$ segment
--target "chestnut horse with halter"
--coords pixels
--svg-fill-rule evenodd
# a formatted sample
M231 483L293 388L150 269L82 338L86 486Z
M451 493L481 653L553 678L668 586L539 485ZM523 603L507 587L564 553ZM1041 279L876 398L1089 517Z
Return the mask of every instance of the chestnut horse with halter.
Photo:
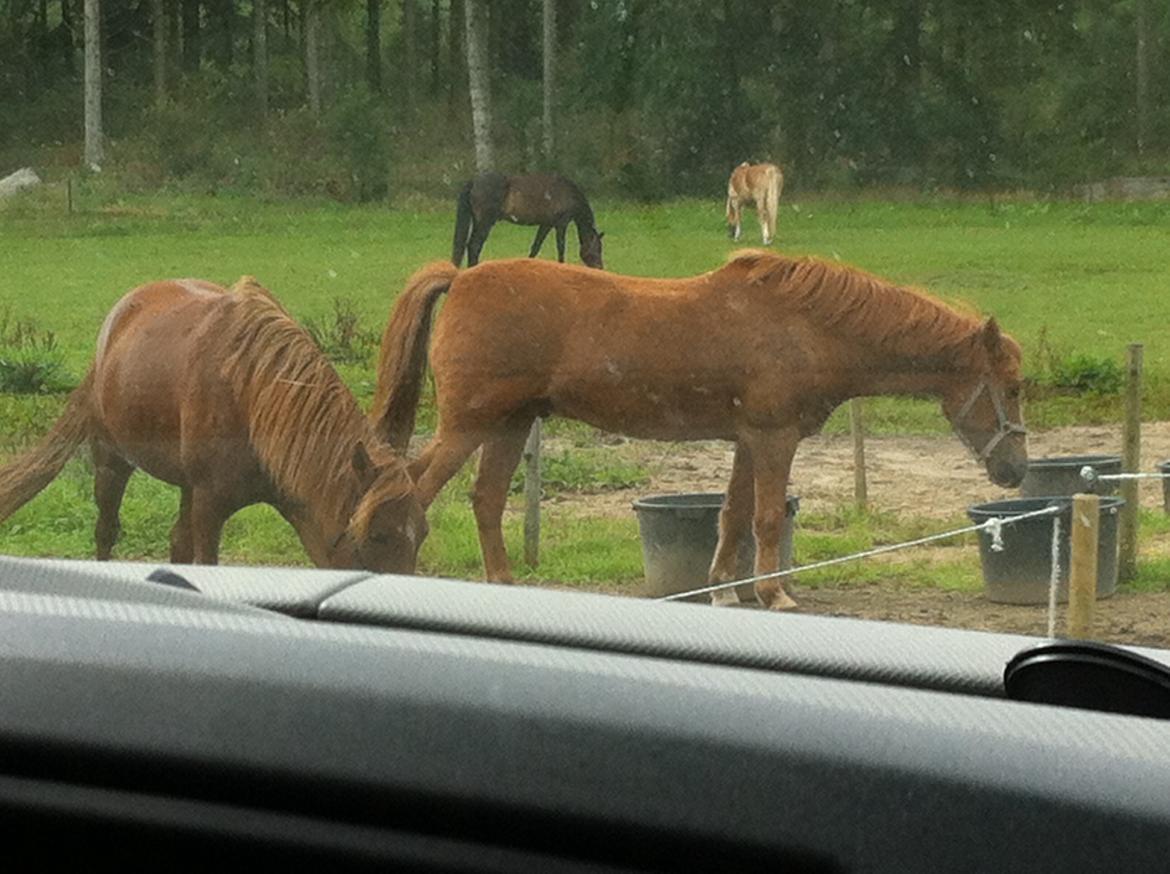
M765 163L753 165L745 161L734 169L729 179L726 209L730 237L738 242L741 235L742 206L755 203L761 227L763 244L768 246L774 240L779 202L783 186L783 173L775 164Z
M229 293L214 284L193 280L155 282L130 291L113 307L100 330L94 362L53 427L38 444L0 470L0 521L48 486L83 441L91 444L95 468L95 499L99 510L95 533L97 559L109 559L119 532L119 508L129 478L136 467L181 489L179 517L171 532L171 562L217 564L221 530L227 518L245 505L271 503L294 528L317 566L392 572L413 572L418 548L426 534L426 521L401 455L378 440L350 392L311 339L268 292L246 277Z
M457 213L452 252L452 263L459 267L466 252L469 267L477 264L485 241L495 223L502 218L514 224L539 226L528 256L533 258L538 254L549 231L555 228L558 261L564 262L566 229L570 221L576 223L581 261L589 267L603 268L602 247L603 232L597 231L593 212L580 188L572 181L557 174L538 173L514 176L485 171L463 185L457 200Z
M1027 460L1025 432L1020 420L1020 347L996 325L953 309L924 294L901 288L855 269L818 260L746 251L717 270L689 279L658 279L616 275L547 262L520 260L491 262L461 273L445 261L424 267L408 281L384 333L372 416L380 437L402 449L411 435L425 367L431 315L441 294L449 298L436 319L429 356L437 394L438 432L409 466L419 499L426 507L475 450L483 446L473 503L488 580L511 580L500 524L510 483L533 418L558 414L632 437L666 440L723 439L735 441L734 463L720 522L719 542L709 576L712 583L735 580L737 548L750 529L756 537L756 575L777 571L790 468L800 439L817 432L835 407L854 396L885 394L931 395L940 399L944 413L995 483L1011 488L1023 479ZM756 583L756 595L766 606L781 610L795 605L776 578Z

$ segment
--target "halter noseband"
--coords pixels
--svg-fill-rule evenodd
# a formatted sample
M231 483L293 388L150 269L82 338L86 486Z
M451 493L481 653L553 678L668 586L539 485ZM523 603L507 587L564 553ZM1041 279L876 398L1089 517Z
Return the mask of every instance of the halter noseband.
M1011 434L1028 434L1023 424L1010 421L1005 411L1001 393L998 388L990 384L986 379L982 379L951 421L957 435L980 463L985 462L1001 441ZM960 424L971 410L979 397L985 390L989 394L997 418L998 430L981 449L977 449L960 428Z

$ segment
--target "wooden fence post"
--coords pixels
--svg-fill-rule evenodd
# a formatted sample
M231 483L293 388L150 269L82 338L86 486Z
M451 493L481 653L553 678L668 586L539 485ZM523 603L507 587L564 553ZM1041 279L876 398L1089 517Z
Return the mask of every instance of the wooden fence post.
M854 475L855 505L862 510L867 509L867 483L865 459L863 410L861 398L852 398L849 403L850 425L853 443Z
M1069 638L1081 639L1091 637L1098 578L1099 498L1096 494L1075 494L1072 502L1070 541L1069 594L1066 634Z
M525 510L524 533L524 556L526 564L530 567L536 567L539 562L541 480L541 418L536 418L533 422L525 447L523 456L525 463Z
M1125 418L1123 436L1123 472L1136 474L1140 469L1142 376L1143 358L1143 345L1139 343L1129 344L1127 351L1127 378L1125 398ZM1137 536L1139 501L1139 483L1137 479L1121 480L1119 492L1125 503L1120 512L1119 521L1119 544L1118 577L1121 582L1132 580L1136 574Z

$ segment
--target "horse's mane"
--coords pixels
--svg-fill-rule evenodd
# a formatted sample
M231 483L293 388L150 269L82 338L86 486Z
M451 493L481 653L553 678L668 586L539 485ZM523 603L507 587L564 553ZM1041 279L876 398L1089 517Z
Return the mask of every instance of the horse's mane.
M782 298L785 308L801 312L825 326L873 344L896 358L934 358L938 364L967 363L974 350L982 322L978 314L969 308L952 306L915 289L898 286L858 269L810 257L790 258L756 250L742 250L732 254L727 265L719 271L745 272L748 284L766 287Z
M281 303L251 277L242 277L232 288L229 317L216 329L221 333L212 341L229 351L221 370L241 399L248 419L249 435L255 452L277 487L294 499L314 502L333 518L347 519L358 491L358 481L352 465L354 446L361 439L369 447L375 440L353 396L305 330L292 319Z

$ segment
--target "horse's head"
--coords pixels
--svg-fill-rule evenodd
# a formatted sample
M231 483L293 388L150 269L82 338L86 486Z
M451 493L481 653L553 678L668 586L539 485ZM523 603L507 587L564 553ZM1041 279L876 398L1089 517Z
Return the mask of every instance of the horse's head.
M330 564L336 567L358 567L380 573L414 573L418 550L429 531L425 511L417 499L402 457L388 446L375 446L370 454L360 441L354 448L353 467L363 491L344 531L333 546Z
M985 467L991 480L1002 487L1016 487L1022 481L1027 469L1026 430L1023 425L1021 410L1020 348L1014 340L1001 332L994 318L989 318L979 331L972 352L972 365L964 378L957 380L943 398L944 411L960 438Z
M602 240L604 233L593 228L589 233L581 234L579 254L582 262L587 266L599 269L604 269L602 254Z

